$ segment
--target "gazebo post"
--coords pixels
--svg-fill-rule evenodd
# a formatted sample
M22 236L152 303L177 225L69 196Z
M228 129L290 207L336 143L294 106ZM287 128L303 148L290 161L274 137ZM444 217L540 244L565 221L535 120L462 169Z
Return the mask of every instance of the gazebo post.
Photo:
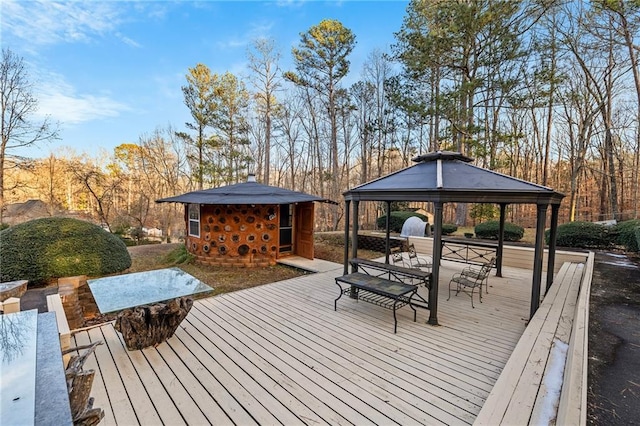
M503 247L504 249L504 233L505 223L506 209L507 203L500 203L499 233L498 246L496 256L497 254L496 265L496 277L502 277Z
M346 275L348 274L349 246L349 234L350 220L350 216L351 200L345 200L345 227L344 238L345 242L344 243L344 261L343 274Z
M352 235L351 239L352 253L351 258L356 258L357 256L358 243L357 238L358 240L359 214L359 200L353 200L353 216ZM355 267L352 267L352 272L356 272Z
M357 240L358 232L359 200L353 200L353 215L352 238L351 242L352 246L352 258L357 258L357 248L358 244ZM350 297L356 299L357 299L356 288L352 286L350 292ZM351 272L356 272L358 266L352 265Z
M443 202L434 202L434 218L433 253L431 285L429 292L429 307L430 313L428 321L428 324L433 325L439 325L437 315L439 280L439 271L442 249L441 243L442 235L443 211Z
M536 236L533 271L532 291L530 313L530 319L533 317L539 306L540 301L542 270L544 250L544 236L547 206L546 204L537 204L537 217Z
M552 204L551 220L550 229L549 244L548 253L547 272L546 291L548 291L551 286L553 282L554 273L555 265L555 255L556 247L557 231L559 211L559 204Z
M391 205L391 201L387 200L386 203L386 229L385 252L385 264L389 264L390 241L390 221Z

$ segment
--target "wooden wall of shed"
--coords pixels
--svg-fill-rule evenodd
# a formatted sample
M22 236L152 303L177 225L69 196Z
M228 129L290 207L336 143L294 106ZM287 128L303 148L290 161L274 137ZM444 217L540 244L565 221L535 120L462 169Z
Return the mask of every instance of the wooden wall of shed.
M202 205L200 212L200 238L187 236L187 250L196 256L199 263L215 266L227 266L250 267L275 265L279 243L279 205Z

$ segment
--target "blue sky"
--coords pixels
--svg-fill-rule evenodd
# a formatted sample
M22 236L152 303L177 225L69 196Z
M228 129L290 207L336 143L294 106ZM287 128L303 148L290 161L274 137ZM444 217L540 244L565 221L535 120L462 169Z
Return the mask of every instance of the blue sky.
M105 150L110 154L118 144L137 141L140 135L150 133L159 126L165 127L170 124L180 131L191 116L184 105L181 90L188 68L203 62L215 73L231 72L239 76L248 76L246 50L257 37L273 38L281 52L281 70L293 70L291 47L299 43L301 33L325 19L338 19L356 35L357 44L351 56L351 72L343 82L348 85L358 80L363 62L373 49L387 50L401 26L409 0L367 1L195 1L115 1L67 2L2 0L0 4L1 44L24 58L35 86L34 93L39 101L39 116L49 116L60 123L60 140L18 153L32 157L43 157L69 146L77 152L97 156Z

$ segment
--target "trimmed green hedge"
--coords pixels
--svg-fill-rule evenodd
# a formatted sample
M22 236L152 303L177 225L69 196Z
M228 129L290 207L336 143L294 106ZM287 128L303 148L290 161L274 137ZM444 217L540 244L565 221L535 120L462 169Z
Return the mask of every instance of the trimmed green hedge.
M612 228L610 232L614 243L624 247L626 251L635 252L640 252L640 219L634 219L621 222L619 223Z
M390 232L400 233L402 231L402 227L404 223L408 218L413 216L418 217L425 222L429 221L427 217L421 214L413 212L405 211L392 211L390 215ZM376 224L379 229L386 229L386 214L377 219Z
M449 224L443 223L442 228L442 235L450 235L456 232L458 228L458 226L454 224ZM432 232L433 230L433 226L431 226Z
M475 226L474 230L477 238L486 239L493 239L497 240L499 237L499 221L488 221ZM504 241L520 241L524 235L524 228L518 225L509 222L505 222L504 231Z
M125 245L120 238L91 223L69 218L43 218L15 225L0 232L0 257L2 261L2 267L0 271L0 281L9 281L25 279L32 283L42 283L54 278L79 275L98 276L123 271L131 266L131 258Z
M605 249L610 247L611 243L609 228L603 225L590 222L585 222L577 221L564 224L558 226L557 233L556 245L562 247L587 248ZM548 245L549 239L550 232L548 229L545 233L545 240Z

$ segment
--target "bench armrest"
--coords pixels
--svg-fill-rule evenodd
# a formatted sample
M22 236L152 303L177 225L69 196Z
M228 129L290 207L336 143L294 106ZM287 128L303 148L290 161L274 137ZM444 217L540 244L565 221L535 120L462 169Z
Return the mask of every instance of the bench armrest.
M49 312L55 312L57 325L60 337L61 350L64 351L70 347L70 339L71 333L61 299L59 294L47 295L47 307Z

